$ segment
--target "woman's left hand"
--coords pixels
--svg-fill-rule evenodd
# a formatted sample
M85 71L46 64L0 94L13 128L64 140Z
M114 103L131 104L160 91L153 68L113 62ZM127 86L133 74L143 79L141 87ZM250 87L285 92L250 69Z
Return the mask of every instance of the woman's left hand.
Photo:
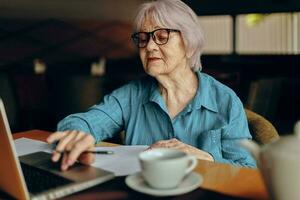
M199 159L205 160L214 161L213 157L208 153L205 151L201 150L189 145L184 143L180 141L175 138L171 138L173 139L166 140L162 140L158 141L150 146L149 149L156 148L168 148L177 149L184 152L188 154L191 154L195 156Z

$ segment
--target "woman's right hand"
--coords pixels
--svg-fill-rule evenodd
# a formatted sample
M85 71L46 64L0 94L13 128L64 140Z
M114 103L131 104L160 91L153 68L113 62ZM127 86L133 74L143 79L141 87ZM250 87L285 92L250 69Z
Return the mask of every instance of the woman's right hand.
M85 133L86 132L71 130L73 131L69 131L57 132L53 133L47 138L47 142L50 144L58 142L52 156L52 162L56 162L60 160L62 155L61 166L61 170L65 171L71 166L78 160L81 163L89 165L89 164L93 163L95 159L95 155L91 153L83 153L86 151L90 151L94 149L95 140L92 135Z

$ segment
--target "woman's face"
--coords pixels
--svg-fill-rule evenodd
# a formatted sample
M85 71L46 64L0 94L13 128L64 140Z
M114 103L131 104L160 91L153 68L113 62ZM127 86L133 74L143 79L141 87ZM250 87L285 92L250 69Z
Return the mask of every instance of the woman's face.
M154 77L161 75L168 75L178 68L182 68L187 66L187 60L185 48L182 38L179 32L169 32L169 39L167 43L162 45L159 45L154 42L152 36L148 43L144 48L140 48L139 51L140 56L145 72L150 75ZM151 20L145 20L142 26L140 31L145 32L150 32L160 28L173 28L171 27L161 27L151 22Z

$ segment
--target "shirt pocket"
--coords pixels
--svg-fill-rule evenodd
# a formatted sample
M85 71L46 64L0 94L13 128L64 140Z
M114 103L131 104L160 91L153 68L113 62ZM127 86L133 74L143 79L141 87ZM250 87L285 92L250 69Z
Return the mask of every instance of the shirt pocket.
M209 153L213 155L214 159L221 158L222 156L221 145L222 147L221 135L222 129L214 129L216 130L212 130L201 132L198 136L197 140L198 144L197 143L198 148Z

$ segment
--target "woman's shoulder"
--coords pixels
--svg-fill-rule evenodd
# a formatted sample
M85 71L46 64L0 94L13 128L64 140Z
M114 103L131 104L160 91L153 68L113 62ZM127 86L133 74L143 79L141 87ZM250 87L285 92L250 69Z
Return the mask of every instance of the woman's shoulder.
M217 80L213 77L207 74L203 73L201 73L201 79L205 85L206 86L202 86L207 90L207 93L206 93L208 97L210 102L214 102L216 106L219 113L220 114L224 117L225 121L229 121L231 120L233 115L235 115L240 112L241 109L242 111L243 105L240 99L236 93L229 87Z
M214 93L222 96L223 95L234 97L237 97L236 93L231 88L226 85L222 83L212 76L202 72L200 73L201 79L205 85L205 87L209 88L211 92L215 92Z
M200 75L206 91L208 91L206 93L208 97L206 98L210 98L210 101L213 101L218 108L219 111L224 113L226 116L233 109L239 109L243 107L243 105L240 99L236 93L235 94L234 90L217 80L213 77L207 74L203 73L200 74Z

